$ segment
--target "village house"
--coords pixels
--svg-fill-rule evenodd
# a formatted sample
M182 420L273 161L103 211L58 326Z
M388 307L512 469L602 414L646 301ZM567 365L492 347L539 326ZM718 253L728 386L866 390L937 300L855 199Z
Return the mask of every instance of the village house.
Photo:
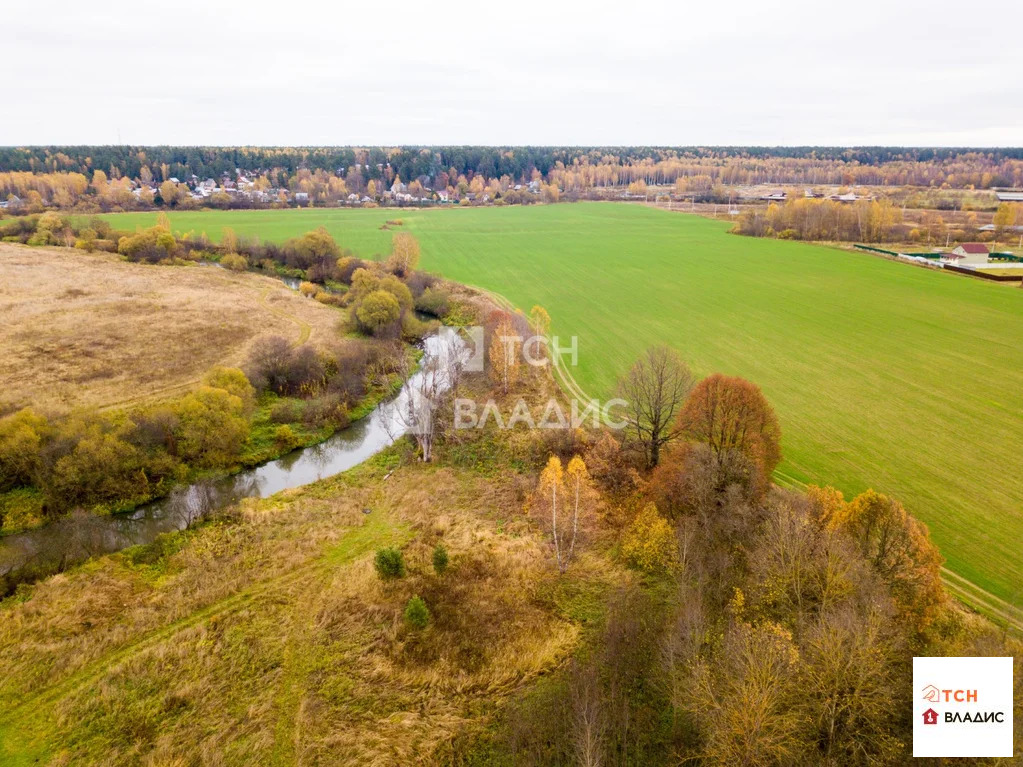
M987 246L982 243L963 243L955 248L951 253L944 254L941 259L944 262L959 266L971 266L984 265L988 264L990 254Z

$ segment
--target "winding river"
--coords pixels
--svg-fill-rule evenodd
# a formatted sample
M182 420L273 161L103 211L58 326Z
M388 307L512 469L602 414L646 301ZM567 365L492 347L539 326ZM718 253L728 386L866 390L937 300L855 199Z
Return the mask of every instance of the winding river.
M466 347L458 331L444 326L424 340L423 364L394 397L380 404L368 415L315 446L298 449L283 457L218 480L197 482L174 490L170 495L125 513L102 516L79 512L36 529L0 538L0 584L33 580L65 569L90 558L152 541L162 533L186 529L197 521L244 498L268 496L338 474L368 459L408 432L408 403L421 389L425 376L436 376L438 392L449 387L450 353L463 354Z

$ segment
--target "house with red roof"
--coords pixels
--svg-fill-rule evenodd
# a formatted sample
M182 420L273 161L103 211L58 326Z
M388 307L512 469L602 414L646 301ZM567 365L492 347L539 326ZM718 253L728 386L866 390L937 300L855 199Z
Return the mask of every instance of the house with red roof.
M988 264L990 254L987 246L982 243L963 243L955 248L951 253L944 254L941 260L951 263L958 266L971 266L984 265Z

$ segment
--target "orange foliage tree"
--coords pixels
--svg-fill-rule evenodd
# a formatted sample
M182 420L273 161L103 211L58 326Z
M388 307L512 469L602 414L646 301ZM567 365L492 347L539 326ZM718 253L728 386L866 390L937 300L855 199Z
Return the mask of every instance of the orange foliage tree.
M681 433L689 440L706 443L719 460L734 451L744 454L758 465L766 481L781 459L780 428L773 410L758 386L742 378L714 374L703 380L692 390L680 414L678 423Z

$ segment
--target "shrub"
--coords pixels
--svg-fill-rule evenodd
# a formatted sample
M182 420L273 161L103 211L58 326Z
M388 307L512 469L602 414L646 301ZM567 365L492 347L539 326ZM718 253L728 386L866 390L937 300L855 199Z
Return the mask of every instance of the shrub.
M319 292L319 288L315 283L307 281L302 281L299 286L299 292L306 297L313 297Z
M374 565L377 572L381 579L386 580L404 577L406 570L404 558L400 550L393 548L385 548L377 551L375 556Z
M178 426L178 444L181 457L204 467L230 466L237 458L250 429L242 399L224 390L203 385L196 391L183 398L177 406Z
M221 258L220 263L223 267L233 271L244 271L248 269L249 263L245 256L235 253L229 253Z
M350 423L349 412L341 394L336 393L327 393L308 402L304 410L303 419L307 425L318 428L326 426L335 429L343 428Z
M392 325L399 319L401 310L398 300L390 293L383 290L378 290L369 294L356 311L356 316L362 329L372 333L380 332Z
M305 345L294 349L286 338L278 336L270 336L257 339L251 347L245 373L259 392L269 390L281 395L299 395L308 396L322 389L325 373L323 363L313 346Z
M118 241L117 251L131 261L143 261L155 263L174 256L177 251L177 244L173 235L167 230L157 226L139 232L133 235L122 236Z
M338 306L342 306L344 301L343 295L324 291L319 291L313 296L316 301L327 305Z
M289 425L284 424L278 426L274 432L274 441L278 448L284 450L290 450L300 445L301 441Z
M274 404L271 408L269 414L269 418L271 422L279 424L297 423L303 417L303 409L300 403L289 399L284 399Z
M430 613L423 599L418 596L413 596L407 603L404 613L404 617L406 624L415 629L421 630L426 628L430 620Z
M436 330L438 325L437 319L424 322L420 320L412 313L403 315L401 325L402 331L402 335L405 339L412 340L420 340Z
M673 529L669 522L660 515L655 505L650 503L641 511L625 531L622 546L622 554L629 564L640 569L652 572L666 572L675 564L675 538Z
M47 426L46 419L36 414L28 407L0 420L0 492L22 485L27 486L32 484L38 470L43 436Z
M289 266L305 269L318 262L325 261L336 261L341 255L340 250L335 241L325 228L321 227L306 233L297 238L290 239L284 243L283 248L285 259Z
M223 390L241 399L245 413L250 413L254 405L255 395L253 388L244 374L240 369L217 366L210 370L202 379L202 383L206 386Z
M449 556L446 549L442 544L438 544L433 551L432 558L432 562L435 572L439 575L443 575L447 568L449 563Z
M365 263L360 259L348 256L337 259L335 277L344 284L350 284L355 271L365 267Z
M446 291L440 288L432 287L427 287L415 302L415 308L419 311L431 314L437 317L442 317L448 312L449 306L449 297Z

